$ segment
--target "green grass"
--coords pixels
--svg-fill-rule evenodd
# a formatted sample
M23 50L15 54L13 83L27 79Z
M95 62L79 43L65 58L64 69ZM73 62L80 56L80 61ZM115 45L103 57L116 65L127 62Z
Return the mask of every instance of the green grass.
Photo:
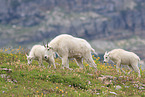
M22 50L22 48L18 48L22 51L20 52L19 51L15 54L10 53L8 54L6 49L4 52L0 51L0 68L7 68L12 69L12 73L8 73L4 71L0 71L0 74L8 74L6 75L10 77L8 78L1 78L0 76L0 96L7 97L18 97L16 96L23 97L33 97L31 96L40 97L49 97L47 96L58 97L62 96L69 97L92 97L99 96L103 97L110 96L121 96L125 97L132 96L144 97L145 95L145 90L141 90L135 87L132 83L133 81L135 82L139 82L145 84L145 71L141 71L142 77L143 78L137 78L137 74L135 73L130 74L132 75L125 75L129 77L127 78L119 79L119 76L124 76L123 72L117 75L115 67L111 67L108 63L106 67L106 65L99 62L99 58L94 58L95 61L97 65L98 70L96 73L93 68L89 67L87 63L84 62L85 68L86 69L79 69L79 68L74 61L74 60L70 61L70 68L73 68L73 72L67 69L61 69L61 65L56 65L57 69L55 70L54 70L52 65L51 68L38 67L38 62L34 60L32 64L27 66L27 62L25 54ZM110 75L118 78L117 80L112 82L113 83L109 85L103 84L105 83L100 80L97 79L102 75ZM116 86L119 85L123 88L119 90L116 90L114 86ZM57 64L61 64L61 60L59 59L55 59L56 63ZM48 63L44 62L45 67L47 67ZM115 92L117 95L110 93L111 92ZM11 50L11 52L14 51L18 51L16 50ZM130 86L128 88L124 87L126 86Z

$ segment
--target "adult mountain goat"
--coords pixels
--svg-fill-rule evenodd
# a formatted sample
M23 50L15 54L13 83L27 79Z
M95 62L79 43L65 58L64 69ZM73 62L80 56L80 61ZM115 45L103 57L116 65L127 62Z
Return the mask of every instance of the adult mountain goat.
M56 68L54 59L52 50L50 50L48 51L44 46L38 45L34 45L29 53L30 54L25 56L27 56L28 64L31 64L33 59L34 59L38 60L39 66L43 65L42 60L44 60L49 63L48 67L49 66L52 64L54 67L55 68Z
M140 59L135 53L126 51L122 49L115 49L111 51L107 53L108 52L105 52L104 57L104 62L109 62L107 61L112 60L116 65L117 72L119 72L119 67L121 67L121 63L123 65L128 65L130 67L131 71L127 74L131 74L129 73L133 71L132 70L133 70L138 73L138 77L141 77L140 72L140 68L139 70L138 64L140 60ZM125 71L121 69L125 74Z
M83 61L84 58L88 64L92 67L96 69L97 69L97 66L92 58L91 52L94 52L95 54L95 51L87 41L83 39L74 37L70 35L65 34L61 34L63 35L60 35L56 37L51 41L50 42L47 46L46 48L48 48L48 50L51 49L59 55L62 59L62 68L64 68L65 67L70 69L69 66L69 58L75 58L77 64L80 68L84 68Z

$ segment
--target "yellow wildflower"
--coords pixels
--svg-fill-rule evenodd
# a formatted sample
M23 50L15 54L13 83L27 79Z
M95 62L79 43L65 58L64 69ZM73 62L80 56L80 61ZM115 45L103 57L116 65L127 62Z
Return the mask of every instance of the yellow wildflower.
M89 64L86 64L87 67Z

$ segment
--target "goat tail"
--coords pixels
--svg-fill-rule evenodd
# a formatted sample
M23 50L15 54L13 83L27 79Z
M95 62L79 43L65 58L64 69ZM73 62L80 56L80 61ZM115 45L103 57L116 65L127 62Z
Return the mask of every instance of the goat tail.
M92 48L91 47L91 52L93 52L97 57L98 55L98 53Z

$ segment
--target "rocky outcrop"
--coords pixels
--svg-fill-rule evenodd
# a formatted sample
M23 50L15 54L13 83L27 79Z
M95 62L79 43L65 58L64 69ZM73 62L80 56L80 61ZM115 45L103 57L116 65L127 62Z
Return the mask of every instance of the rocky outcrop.
M145 88L145 84L138 81L134 81L133 78L125 76L113 77L115 76L105 75L100 75L102 76L97 78L97 80L101 81L104 85L103 88L104 86L109 87L114 85L115 90L119 90L123 88L121 87L128 88L131 86L126 86L125 82L126 84L126 82L130 82L134 87L140 90L144 90ZM122 83L122 86L121 86L117 84Z
M144 9L145 1L143 0L0 0L0 47L8 46L11 45L15 46L20 45L26 45L46 40L50 40L56 36L60 34L67 33L79 37L86 39L90 42L96 40L100 40L97 42L92 42L93 46L99 49L102 54L105 50L109 50L115 48L125 48L125 49L137 52L141 58L145 60L145 56L143 54L145 48L144 44L139 45L135 42L129 46L127 43L121 46L115 41L119 40L123 40L132 38L138 36L142 39L145 38L145 13Z
M55 36L61 33L67 33L71 34L91 40L98 38L109 39L113 40L131 37L135 35L141 35L141 37L144 32L145 28L145 14L144 7L145 3L144 0L90 0L40 0L0 0L0 23L3 24L7 24L20 26L25 27L30 27L39 26L41 30L40 31L48 38ZM42 25L46 25L45 29L42 30ZM36 33L40 33L38 30ZM49 33L54 33L52 34Z

